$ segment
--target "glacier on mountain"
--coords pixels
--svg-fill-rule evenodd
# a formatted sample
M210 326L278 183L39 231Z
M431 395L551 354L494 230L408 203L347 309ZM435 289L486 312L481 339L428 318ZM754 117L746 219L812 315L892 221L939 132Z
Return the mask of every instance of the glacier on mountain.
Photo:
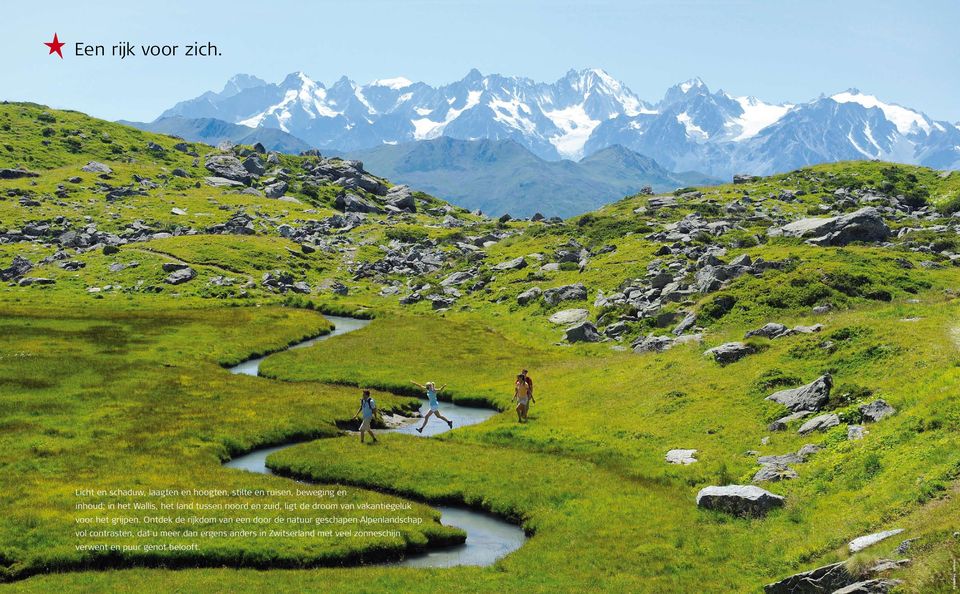
M250 75L237 75L228 81L221 92L208 92L167 109L160 117L213 118L254 128L275 128L291 134L322 150L353 151L378 146L439 138L514 140L543 159L580 159L617 144L652 158L674 171L693 170L723 178L735 173L769 174L811 164L847 159L878 158L942 168L960 168L960 125L931 119L921 112L852 89L800 103L769 103L752 96L735 96L722 91L712 92L699 76L673 86L656 103L645 102L621 82L600 68L571 70L553 83L537 82L527 78L470 71L462 80L436 87L402 77L382 78L361 86L344 76L328 87L297 71L275 85Z

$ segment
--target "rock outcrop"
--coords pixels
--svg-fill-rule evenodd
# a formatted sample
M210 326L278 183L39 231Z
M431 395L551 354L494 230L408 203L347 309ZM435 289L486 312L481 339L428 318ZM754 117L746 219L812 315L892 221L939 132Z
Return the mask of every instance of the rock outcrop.
M251 181L252 177L251 173L245 169L242 162L236 157L230 154L211 154L206 157L204 165L206 169L212 173L215 177L242 183L247 184Z
M862 416L863 422L877 422L888 416L892 415L897 411L882 399L877 400L860 406L859 410Z
M587 290L583 284L577 283L578 284L569 285L548 289L543 292L543 299L546 304L552 306L556 305L564 301L582 301L587 299Z
M565 334L566 340L571 343L582 342L597 342L601 340L601 337L595 326L590 321L584 321L566 329Z
M697 449L674 449L668 451L665 456L666 461L672 464L687 465L695 463L698 461L696 457Z
M892 529L859 537L852 540L848 543L848 548L851 554L861 551L881 541L904 532L904 529Z
M753 346L739 342L729 342L707 350L704 354L711 357L718 363L725 365L735 362L750 354L756 352Z
M549 321L554 324L563 325L568 325L577 324L586 320L589 315L589 311L585 309L568 309L556 312L549 317Z
M782 390L770 395L765 399L780 403L792 411L796 412L803 411L817 411L828 402L833 383L831 375L825 374L809 384L792 389Z
M811 418L802 424L798 430L798 434L805 435L814 431L824 431L840 424L840 420L838 415L832 413L828 413Z
M781 234L786 237L807 238L809 244L824 246L843 246L853 242L882 242L890 237L891 232L875 207L865 207L851 213L829 218L805 218L786 225L778 230L771 230L770 235Z
M777 582L765 585L764 594L828 594L857 581L847 570L844 563L838 562L803 572L795 574Z
M752 485L729 485L725 486L711 486L701 489L697 496L697 505L702 508L725 512L740 517L761 517L766 515L770 510L784 506L784 498Z

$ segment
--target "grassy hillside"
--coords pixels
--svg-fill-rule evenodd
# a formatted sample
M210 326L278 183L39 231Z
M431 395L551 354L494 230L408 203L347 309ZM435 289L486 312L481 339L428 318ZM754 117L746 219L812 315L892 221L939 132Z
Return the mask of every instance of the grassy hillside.
M296 154L312 149L308 143L282 130L269 128L258 128L254 129L238 124L234 124L213 118L185 118L177 116L156 119L152 122L136 122L120 121L119 123L152 132L178 136L191 141L201 142L215 146L224 141L228 141L238 144L252 145L259 142L268 149L284 153Z
M740 183L628 198L563 222L493 221L374 177L341 160L255 153L245 146L225 152L43 106L0 104L0 227L1 425L0 483L0 592L178 591L753 592L792 574L841 560L858 576L882 557L912 561L879 576L900 579L900 592L950 591L958 525L960 314L957 225L952 215L960 203L960 174L872 162L838 163ZM76 488L286 488L292 483L281 477L248 475L220 467L222 461L261 445L315 439L267 458L278 473L347 488L354 503L414 502L409 514L423 521L403 527L401 537L291 539L278 537L226 538L196 551L77 551L73 507ZM378 446L361 447L341 430L356 409L357 387L371 387L384 409L404 414L414 406L409 380L447 382L450 399L504 411L487 422L428 439L386 434ZM437 523L429 502L463 503L521 524L531 537L523 547L487 568L414 569L369 563L462 540L463 532ZM764 456L795 453L809 443L820 450L787 464L797 477L757 483L786 501L762 518L742 518L696 506L697 493L708 485L751 484ZM830 373L833 387L817 414L836 415L836 425L802 435L803 418L774 431L769 424L790 412L765 397ZM222 366L330 330L319 311L375 317L370 327L305 349L276 353L263 362L263 378L230 375ZM538 387L529 423L519 425L511 409L513 373L529 367ZM225 188L206 163L258 160L263 171ZM804 238L791 236L799 219L856 214ZM905 531L852 556L846 544L855 537L896 527ZM744 335L771 322L816 329L773 338ZM704 351L729 342L743 342L745 357L723 364ZM586 318L588 341L568 341L570 322L550 322L559 311L565 320ZM880 398L897 412L873 423L861 407ZM671 449L696 449L697 463L675 466L664 459Z

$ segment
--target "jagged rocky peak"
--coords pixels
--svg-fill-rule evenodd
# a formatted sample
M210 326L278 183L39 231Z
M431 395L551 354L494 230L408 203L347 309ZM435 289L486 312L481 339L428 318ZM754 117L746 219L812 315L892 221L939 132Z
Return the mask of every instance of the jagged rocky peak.
M770 174L817 163L854 159L879 159L946 169L960 169L960 126L944 121L935 121L920 111L883 100L853 88L803 103L769 102L755 96L713 92L699 76L671 86L656 105L642 100L623 82L601 68L571 69L553 83L471 69L461 80L436 87L401 76L388 76L361 85L345 76L328 86L297 71L275 85L248 74L234 76L220 93L211 92L177 104L160 117L213 118L254 128L272 128L286 132L322 150L354 151L445 136L466 140L513 139L542 159L579 159L616 144L652 158L672 171L697 171L713 177L728 178L735 173Z

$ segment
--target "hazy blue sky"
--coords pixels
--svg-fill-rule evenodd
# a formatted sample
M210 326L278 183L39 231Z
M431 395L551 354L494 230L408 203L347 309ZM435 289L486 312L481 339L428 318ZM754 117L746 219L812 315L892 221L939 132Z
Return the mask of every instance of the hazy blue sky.
M327 85L344 73L359 82L399 75L437 85L459 79L471 68L553 82L570 68L603 67L646 100L657 100L668 86L699 74L711 88L778 101L800 101L852 87L922 110L937 119L960 120L960 45L957 41L960 6L959 0L821 0L537 1L345 0L338 2L165 0L147 8L130 1L17 2L5 7L0 24L0 45L4 57L0 80L0 99L29 100L83 111L103 118L149 120L177 101L217 89L234 73L247 72L275 83L291 71L301 70ZM74 58L74 42L110 44L123 40L150 43L215 42L224 54L216 58ZM43 43L56 32L66 44L64 61L49 55Z

